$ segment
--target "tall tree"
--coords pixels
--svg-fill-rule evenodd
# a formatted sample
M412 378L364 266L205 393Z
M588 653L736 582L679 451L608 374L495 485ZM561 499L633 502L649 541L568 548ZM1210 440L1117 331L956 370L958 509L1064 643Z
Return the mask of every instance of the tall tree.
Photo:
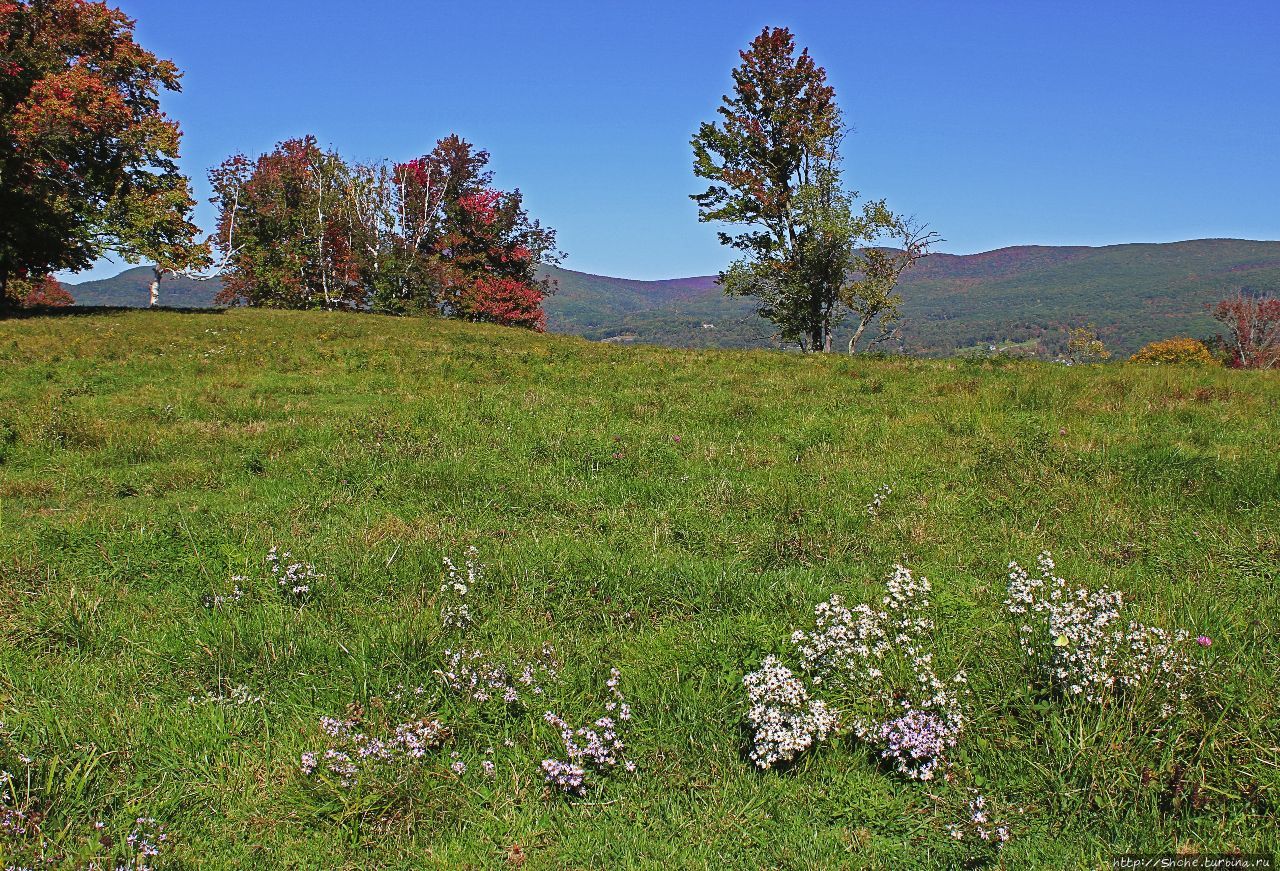
M179 126L160 111L159 92L179 90L180 74L174 64L142 48L134 39L134 21L105 3L82 0L0 0L0 310L11 304L12 295L3 291L9 281L66 269L82 269L113 248L132 248L146 233L137 222L168 220L187 184L177 168L180 138Z
M707 190L692 197L698 205L699 220L746 227L737 233L718 233L722 243L745 253L720 276L727 294L757 297L761 315L777 324L783 338L812 351L831 351L833 329L852 312L859 317L861 330L887 310L884 300L867 306L864 293L883 288L888 262L858 255L878 240L902 232L906 221L890 212L882 201L856 208L857 194L842 187L839 145L843 135L842 117L824 69L816 64L805 48L796 54L794 36L786 28L765 28L740 55L742 63L732 71L733 93L722 98L720 121L703 123L692 140L695 175L711 182ZM924 254L918 246L908 261ZM868 269L877 275L868 285ZM864 278L855 278L860 266Z

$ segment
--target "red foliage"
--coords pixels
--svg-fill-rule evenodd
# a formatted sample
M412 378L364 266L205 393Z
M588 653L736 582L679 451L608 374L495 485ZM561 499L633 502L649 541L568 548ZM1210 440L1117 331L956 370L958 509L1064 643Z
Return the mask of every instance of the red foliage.
M482 275L474 280L464 291L459 302L460 313L469 320L488 322L506 326L524 327L539 332L545 332L546 318L542 306L546 290L539 284L488 275Z
M29 287L22 301L23 308L50 307L66 307L74 305L74 300L70 293L51 275L47 275L40 279L28 282Z
M1229 365L1238 368L1268 369L1280 367L1280 298L1252 297L1241 293L1235 297L1221 301L1211 308L1212 317L1223 324L1227 334L1226 341L1231 354Z
M498 191L490 189L485 189L459 199L459 205L475 223L487 226L493 224L497 217L497 212L503 195Z
M6 295L11 303L24 308L66 307L74 304L74 300L68 291L51 275L45 275L39 278L15 278L10 280L5 290Z

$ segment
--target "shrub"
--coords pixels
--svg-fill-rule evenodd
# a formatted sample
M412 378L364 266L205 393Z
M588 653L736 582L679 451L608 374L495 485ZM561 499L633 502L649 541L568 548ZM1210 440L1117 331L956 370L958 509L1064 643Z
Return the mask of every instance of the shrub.
M1280 367L1280 299L1265 296L1255 297L1241 292L1234 297L1224 300L1211 308L1211 316L1223 325L1226 334L1225 341L1230 354L1230 365L1236 368L1270 369Z
M1217 365L1218 362L1203 342L1192 338L1178 337L1149 343L1143 347L1130 358L1130 362L1156 365L1161 364L1188 364Z

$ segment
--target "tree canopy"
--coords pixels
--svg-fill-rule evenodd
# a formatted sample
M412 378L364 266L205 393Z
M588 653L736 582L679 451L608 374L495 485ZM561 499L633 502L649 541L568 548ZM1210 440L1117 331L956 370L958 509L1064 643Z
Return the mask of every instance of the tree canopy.
M718 122L703 122L692 141L695 175L712 182L704 192L691 196L698 205L700 220L745 228L718 234L722 243L745 253L720 276L728 294L757 297L760 315L778 325L782 338L814 351L831 349L833 328L853 314L857 321L851 351L872 321L888 322L897 316L897 301L892 292L900 272L925 253L932 238L876 200L857 207L858 194L842 187L840 148L845 126L824 69L816 64L805 48L796 54L794 35L785 28L765 28L740 55L741 64L732 71L733 93L723 97ZM878 240L898 238L903 244L897 256L869 253Z
M520 192L495 189L487 153L453 134L438 141L430 153L403 163L348 164L338 153L321 149L313 137L289 140L254 160L236 154L210 175L219 212L216 244L226 262L222 302L285 308L335 308L403 313L422 312L542 330L546 324L541 301L553 288L535 274L539 263L559 261L554 232L527 215Z
M160 109L159 93L180 90L178 67L141 47L134 39L134 22L117 9L83 0L0 0L0 309L11 305L12 295L3 291L11 279L37 278L57 270L85 268L107 251L118 251L127 259L188 260L195 245L196 229L189 219L192 204L188 181L177 169L181 131Z

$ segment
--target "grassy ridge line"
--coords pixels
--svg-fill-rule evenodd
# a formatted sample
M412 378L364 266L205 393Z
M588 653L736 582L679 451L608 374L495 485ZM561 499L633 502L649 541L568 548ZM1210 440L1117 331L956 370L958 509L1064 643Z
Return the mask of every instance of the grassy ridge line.
M946 629L946 657L969 668L980 703L966 760L990 792L1027 807L1007 855L1011 866L1093 867L1114 849L1276 849L1277 732L1273 646L1278 624L1280 378L1212 370L852 359L619 348L452 322L239 310L218 315L140 312L0 323L0 442L0 632L0 718L56 772L50 815L71 829L101 818L117 829L142 812L170 824L175 860L217 866L492 866L520 843L533 866L948 867L955 858L927 790L883 776L853 747L824 748L787 775L757 776L740 758L740 676L809 621L812 605L835 591L861 600L897 559L931 578ZM430 605L441 555L456 555L475 543L494 576L482 628L493 647L524 651L553 640L566 660L566 707L585 712L608 663L617 663L637 712L639 779L614 778L581 806L543 801L537 765L548 748L520 745L505 754L497 782L437 775L371 816L316 794L297 777L298 753L314 744L315 719L428 676L438 662L442 634ZM1161 811L1159 788L1143 788L1142 767L1175 761L1149 726L1104 717L1086 724L1022 708L1014 644L999 612L1006 563L1049 547L1068 579L1125 590L1144 618L1213 635L1225 712L1190 764L1214 790L1206 809ZM290 548L328 575L316 602L299 611L256 586L242 608L209 613L198 602L256 566L271 543ZM244 707L188 705L187 698L243 684L264 701ZM513 723L463 720L465 751L501 742ZM883 482L896 490L874 525L863 508Z
M1067 328L1096 322L1109 348L1126 357L1148 342L1177 335L1204 337L1219 332L1205 307L1238 289L1280 292L1280 242L1210 239L1173 243L1079 247L1021 246L973 255L938 254L925 259L903 278L903 329L906 351L924 355L950 355L961 349L1030 342L1032 352L1041 341L1049 354L1064 353ZM725 297L712 276L637 282L546 266L542 273L557 280L560 290L545 303L551 330L598 340L625 337L633 341L683 348L768 348L776 328L756 316L754 300ZM140 266L112 278L69 287L81 305L147 305L152 271ZM173 307L209 307L221 284L171 276L162 284L162 302ZM847 333L835 343L842 348Z

